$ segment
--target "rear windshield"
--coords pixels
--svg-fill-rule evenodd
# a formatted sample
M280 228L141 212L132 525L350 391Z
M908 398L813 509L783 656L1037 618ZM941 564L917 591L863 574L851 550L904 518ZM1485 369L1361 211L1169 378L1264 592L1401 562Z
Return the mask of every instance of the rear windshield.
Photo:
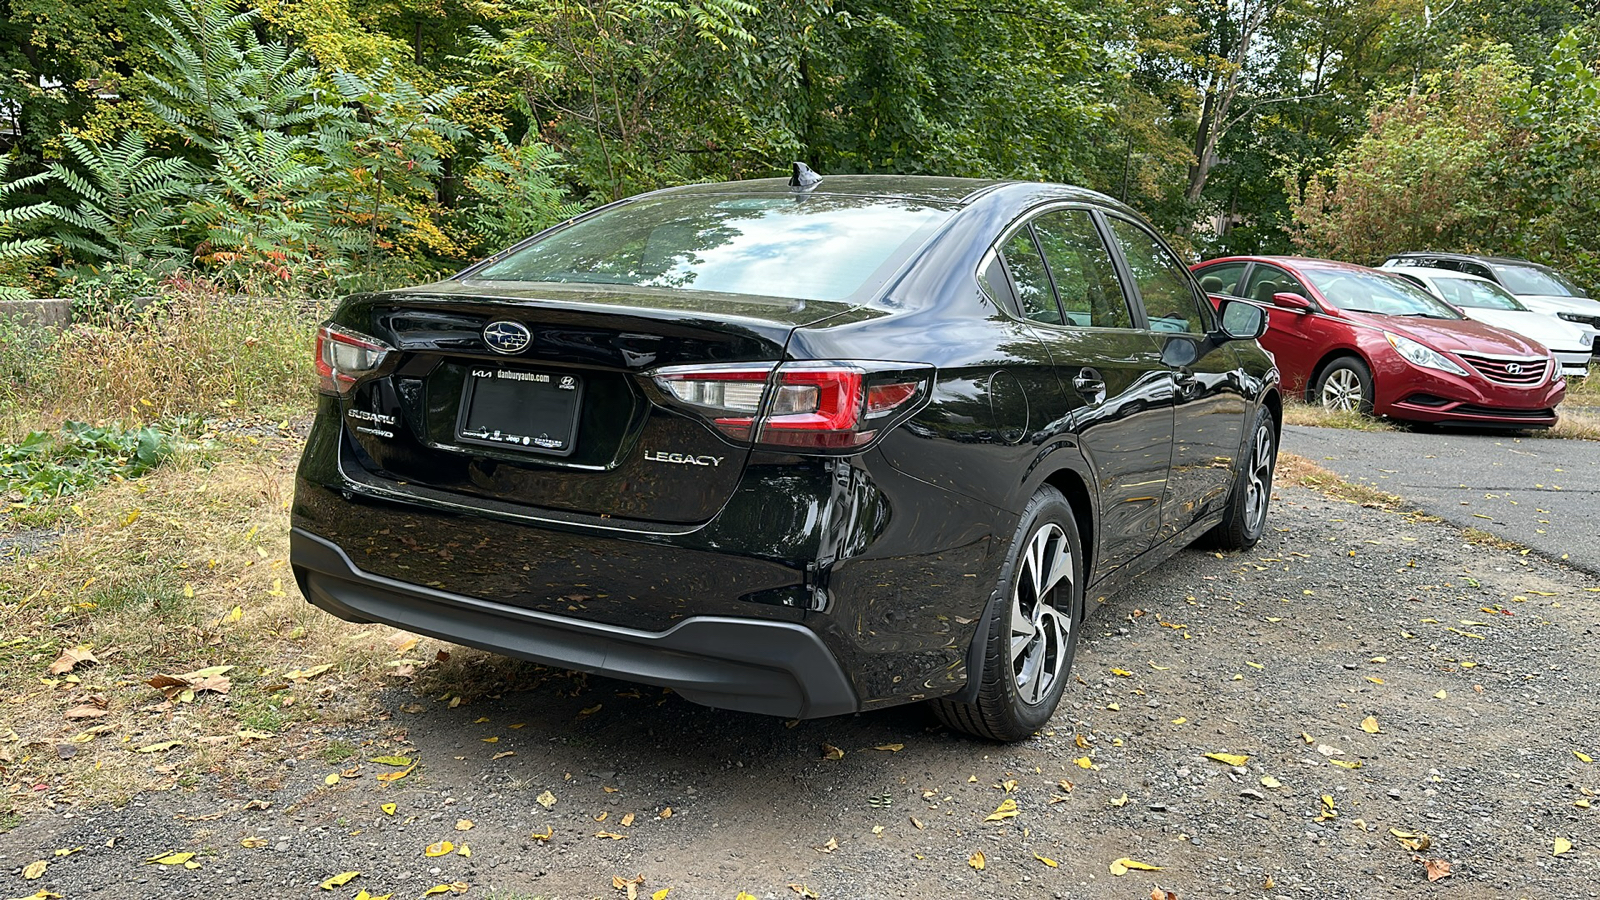
M1375 271L1311 268L1303 269L1306 276L1329 303L1344 310L1385 315L1458 320L1464 318L1449 306L1409 283Z
M670 288L812 300L842 300L880 282L955 212L953 207L905 199L825 195L773 195L679 194L627 203L563 229L473 274L472 278L498 281L596 284Z
M1499 279L1512 293L1519 295L1584 297L1584 292L1558 272L1543 267L1495 264L1492 268Z

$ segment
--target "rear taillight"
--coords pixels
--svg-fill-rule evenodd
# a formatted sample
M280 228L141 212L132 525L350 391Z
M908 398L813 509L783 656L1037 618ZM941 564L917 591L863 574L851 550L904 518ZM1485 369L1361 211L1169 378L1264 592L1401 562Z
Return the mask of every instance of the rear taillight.
M719 366L683 366L659 370L652 375L671 404L697 412L729 439L762 447L794 451L850 451L864 446L914 411L927 392L933 370L928 367L853 362L849 363L798 363Z
M322 326L317 332L315 346L315 365L321 393L344 395L362 377L371 373L378 368L391 348L374 338L330 324Z

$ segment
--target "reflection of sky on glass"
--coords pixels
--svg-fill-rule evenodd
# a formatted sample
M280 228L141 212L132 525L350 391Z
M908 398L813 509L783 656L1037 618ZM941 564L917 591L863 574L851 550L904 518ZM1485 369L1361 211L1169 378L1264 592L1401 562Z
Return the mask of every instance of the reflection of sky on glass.
M952 215L952 209L899 199L815 196L798 199L786 196L729 198L725 195L689 195L625 206L556 234L484 270L478 277L490 280L591 283L667 287L812 300L833 300L850 296L913 240L920 240Z

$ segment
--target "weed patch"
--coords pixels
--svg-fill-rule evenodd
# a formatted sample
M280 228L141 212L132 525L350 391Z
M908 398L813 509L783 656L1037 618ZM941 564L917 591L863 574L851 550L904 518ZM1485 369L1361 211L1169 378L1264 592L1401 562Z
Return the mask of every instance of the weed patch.
M67 421L57 433L34 431L15 444L0 445L0 492L12 494L23 504L80 493L94 486L113 480L128 480L140 477L171 457L183 443L177 430L165 430L152 426L130 429L94 426L83 422Z

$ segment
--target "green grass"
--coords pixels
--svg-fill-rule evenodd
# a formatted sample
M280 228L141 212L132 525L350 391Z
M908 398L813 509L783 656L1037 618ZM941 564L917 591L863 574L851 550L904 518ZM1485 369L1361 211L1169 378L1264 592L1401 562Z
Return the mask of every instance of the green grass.
M330 765L339 763L358 755L358 749L352 744L348 742L335 740L328 743L319 750L319 756Z

